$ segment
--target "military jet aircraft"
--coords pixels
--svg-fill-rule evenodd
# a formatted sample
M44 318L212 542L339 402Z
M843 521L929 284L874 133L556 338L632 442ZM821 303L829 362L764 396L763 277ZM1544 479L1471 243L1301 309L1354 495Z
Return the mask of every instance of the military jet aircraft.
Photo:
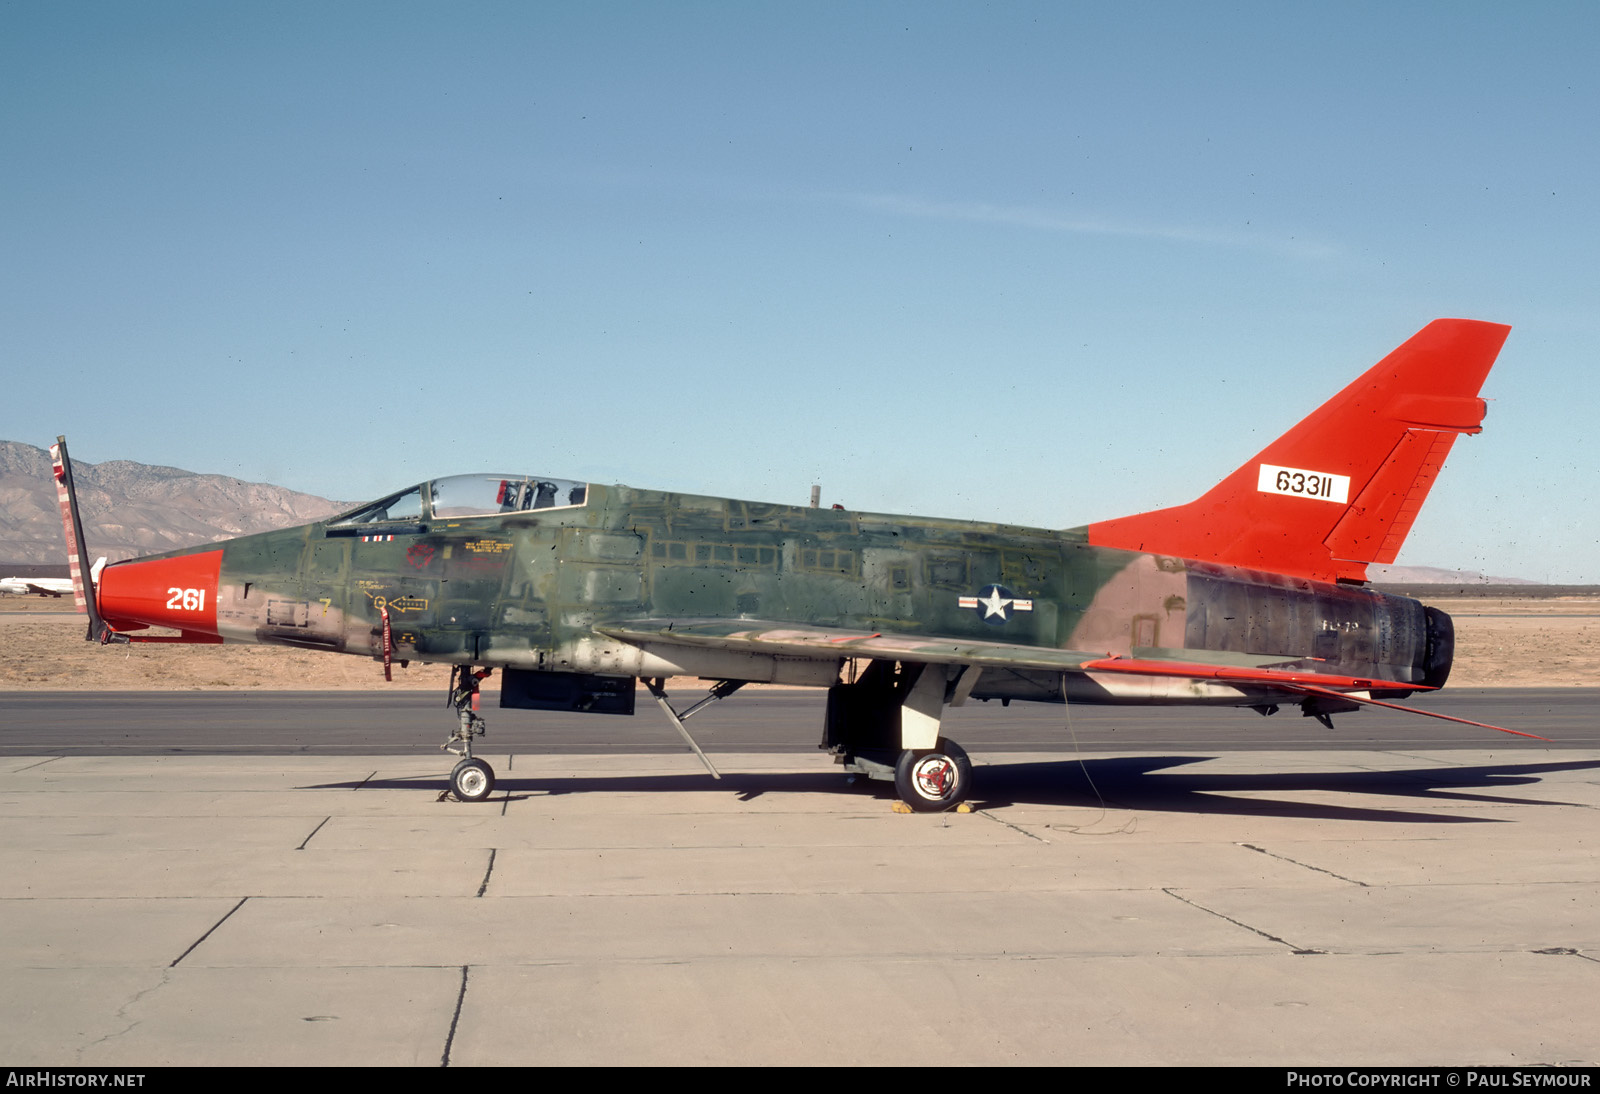
M692 747L683 719L750 681L828 688L822 743L850 772L891 781L915 811L947 810L969 797L972 765L959 745L940 735L944 707L974 700L1231 705L1269 714L1288 704L1331 725L1330 716L1440 688L1452 668L1453 626L1445 612L1365 587L1367 565L1393 561L1458 434L1479 432L1486 406L1477 394L1510 328L1447 318L1430 324L1199 499L1187 505L1061 530L760 503L529 475L482 474L433 479L313 524L112 564L86 592L91 640L271 643L374 658L452 664L452 684L478 666L502 670L502 707L632 715L640 679ZM446 746L460 755L450 785L463 801L489 797L495 773L472 753L473 721L465 718ZM52 451L76 576L83 549L64 437ZM706 698L682 713L667 700L665 680L679 675L713 682ZM177 636L140 636L150 626L176 629Z

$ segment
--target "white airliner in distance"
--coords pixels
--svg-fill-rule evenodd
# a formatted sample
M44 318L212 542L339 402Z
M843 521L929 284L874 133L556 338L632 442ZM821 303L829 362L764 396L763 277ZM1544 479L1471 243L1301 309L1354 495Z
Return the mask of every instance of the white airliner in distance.
M0 594L23 595L35 594L41 596L60 597L74 593L72 580L68 578L27 578L11 576L0 579ZM98 583L100 573L106 563L107 559L103 556L93 564L90 572L91 580Z

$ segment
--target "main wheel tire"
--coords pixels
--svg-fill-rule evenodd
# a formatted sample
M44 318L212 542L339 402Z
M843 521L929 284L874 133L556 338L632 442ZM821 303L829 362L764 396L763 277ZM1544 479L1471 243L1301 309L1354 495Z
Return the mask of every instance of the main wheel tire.
M479 759L466 759L457 764L453 770L450 779L452 792L459 800L472 802L485 800L492 794L495 783L495 775L490 765Z
M940 739L935 750L906 750L901 753L895 768L895 787L900 798L916 812L936 812L951 809L965 800L970 790L972 775L970 760L964 750L952 741Z

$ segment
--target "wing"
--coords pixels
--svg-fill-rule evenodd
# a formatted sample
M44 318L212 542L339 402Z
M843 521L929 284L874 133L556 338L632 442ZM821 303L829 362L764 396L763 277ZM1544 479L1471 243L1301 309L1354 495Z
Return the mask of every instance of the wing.
M596 627L600 633L630 643L732 650L757 654L832 660L850 657L866 657L922 663L1034 669L1052 672L1079 671L1085 662L1103 658L1104 654L1010 644L978 642L961 638L946 638L747 620L671 620L657 619Z
M1144 657L1137 661L1122 661L1102 652L1068 650L1018 644L976 641L968 638L928 636L750 620L660 620L639 620L597 627L600 633L629 643L733 650L755 654L834 660L847 657L868 657L921 663L1058 672L1106 671L1121 672L1140 671L1147 675L1189 675L1199 678L1306 660L1300 656L1242 654L1211 651L1138 650ZM1294 676L1323 684L1366 688L1383 685L1368 679L1346 684L1348 678L1300 672ZM1158 664L1165 666L1187 664L1194 672L1147 672L1122 666ZM1186 663L1171 659L1173 653L1185 654Z
M1130 656L946 637L913 635L754 620L686 620L654 619L598 626L599 633L633 645L657 645L732 650L755 654L833 660L854 656L922 663L1053 672L1102 673L1196 679L1280 693L1296 701L1313 696L1330 696L1529 737L1534 735L1348 693L1390 690L1427 690L1418 685L1325 673L1305 666L1317 664L1316 658L1290 654L1241 654L1222 651L1139 648Z

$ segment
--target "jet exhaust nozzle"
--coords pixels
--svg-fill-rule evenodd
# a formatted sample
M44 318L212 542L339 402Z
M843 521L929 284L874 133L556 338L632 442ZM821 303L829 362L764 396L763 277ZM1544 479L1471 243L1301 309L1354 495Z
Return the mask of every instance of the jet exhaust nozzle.
M1434 607L1425 607L1426 629L1426 642L1423 667L1424 673L1423 683L1430 688L1442 688L1449 677L1453 662L1454 640L1453 621L1448 614Z

